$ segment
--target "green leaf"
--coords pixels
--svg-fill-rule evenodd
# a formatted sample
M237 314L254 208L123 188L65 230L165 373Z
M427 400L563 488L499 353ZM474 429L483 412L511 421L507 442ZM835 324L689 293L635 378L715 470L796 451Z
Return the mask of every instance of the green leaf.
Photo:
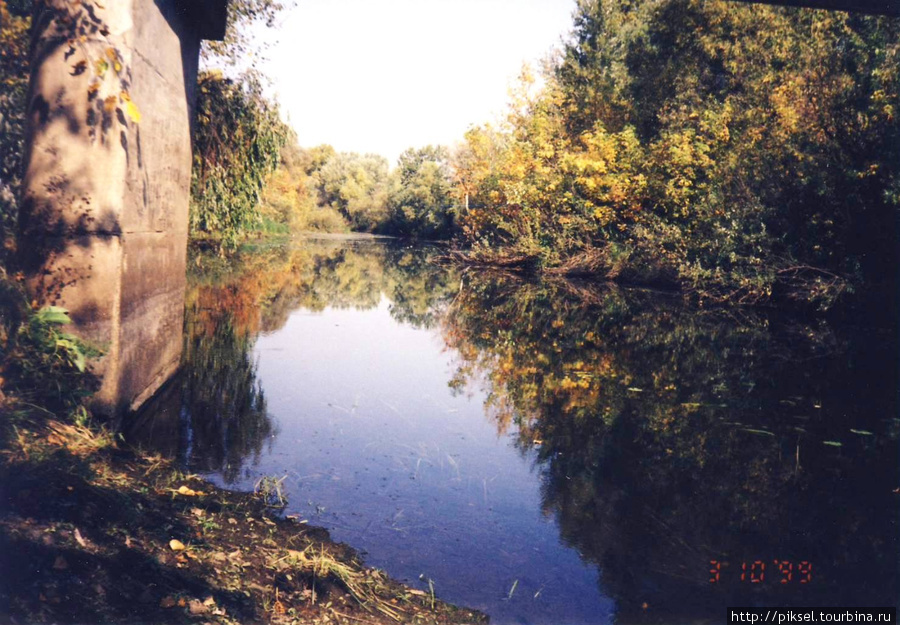
M63 308L54 306L49 306L43 308L36 313L38 320L44 323L53 324L68 324L72 322L67 310Z
M65 337L57 339L56 344L57 348L64 350L68 359L80 372L84 372L86 365L86 357L84 352L75 338L67 335Z
M823 444L830 446L837 447L842 447L842 443L837 441L823 441Z
M86 366L86 359L84 354L81 350L77 350L69 353L71 358L72 358L72 362L79 372L84 373Z

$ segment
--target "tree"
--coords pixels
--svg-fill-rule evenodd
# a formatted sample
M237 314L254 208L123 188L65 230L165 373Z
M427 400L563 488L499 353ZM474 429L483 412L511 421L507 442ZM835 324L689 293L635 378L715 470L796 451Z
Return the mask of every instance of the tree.
M456 163L459 194L474 199L462 220L462 231L470 245L492 246L499 255L512 252L570 271L614 277L627 265L631 277L661 279L703 298L753 303L781 298L826 307L855 287L895 294L899 264L895 255L900 203L900 62L900 26L895 20L836 12L735 4L721 0L579 0L572 33L561 56L544 69L541 89L526 71L499 134L487 128L470 130Z
M318 172L321 205L330 207L340 212L348 221L353 230L371 232L387 218L386 208L388 177L388 161L383 157L372 154L340 153L325 162Z
M395 174L396 180L390 199L390 218L387 229L398 234L434 239L448 238L453 234L456 211L456 204L448 150L440 146L428 146L419 149L409 148L401 154Z
M267 178L277 167L280 150L288 138L288 129L280 119L277 107L263 97L259 83L250 76L238 81L225 78L218 72L205 72L200 76L194 137L194 161L191 190L190 228L192 237L204 236L220 239L226 247L233 247L244 233L259 222L260 195Z
M201 53L202 60L206 67L236 66L240 65L245 71L255 67L256 63L261 57L260 42L254 38L253 33L260 32L260 27L272 28L276 26L278 16L285 10L295 6L295 0L229 0L227 25L223 41L204 41Z

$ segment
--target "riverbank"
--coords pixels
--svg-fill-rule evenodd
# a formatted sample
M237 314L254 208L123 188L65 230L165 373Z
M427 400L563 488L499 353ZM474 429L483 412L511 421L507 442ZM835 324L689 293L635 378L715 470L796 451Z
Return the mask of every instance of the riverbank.
M603 247L588 249L576 254L549 262L536 250L493 248L484 247L454 248L435 258L435 262L467 268L497 269L526 276L535 276L544 279L574 279L600 283L614 283L624 286L649 288L680 294L698 304L729 305L825 312L857 306L866 298L856 294L848 279L819 268L802 265L761 268L754 279L738 279L720 271L701 277L684 277L678 269L647 254L641 254L624 246L610 244ZM878 294L884 289L868 289Z
M11 623L335 623L344 624L431 623L444 625L487 622L483 615L444 604L429 593L406 587L367 567L350 547L332 541L325 530L310 526L301 518L283 518L263 493L236 493L219 489L195 476L182 473L170 461L126 449L113 434L101 428L65 423L38 408L7 399L0 402L0 544L0 610Z

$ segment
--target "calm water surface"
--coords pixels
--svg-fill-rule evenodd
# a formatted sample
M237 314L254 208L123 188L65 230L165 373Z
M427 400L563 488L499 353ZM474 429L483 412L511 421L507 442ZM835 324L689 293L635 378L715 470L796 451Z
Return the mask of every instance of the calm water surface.
M898 605L898 470L897 351L893 332L758 315L702 311L660 294L568 284L530 284L508 276L454 272L427 262L432 249L368 241L310 240L296 245L248 252L230 267L214 259L198 259L188 295L184 373L133 422L132 441L177 457L187 467L231 488L250 490L261 476L283 476L291 513L328 528L336 538L365 552L367 562L420 589L430 577L438 597L488 612L493 623L554 624L721 621L727 605Z

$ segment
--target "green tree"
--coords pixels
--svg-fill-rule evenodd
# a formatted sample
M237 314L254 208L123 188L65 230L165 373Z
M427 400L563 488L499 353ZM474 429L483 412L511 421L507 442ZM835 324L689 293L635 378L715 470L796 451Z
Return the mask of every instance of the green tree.
M450 238L454 230L456 203L448 150L440 146L428 146L420 149L410 148L401 154L395 174L396 178L389 201L390 215L386 230L398 234L435 239Z
M385 158L374 154L339 153L326 161L318 171L320 204L337 210L346 218L353 230L368 232L375 230L387 217L386 205L389 175L389 164Z

